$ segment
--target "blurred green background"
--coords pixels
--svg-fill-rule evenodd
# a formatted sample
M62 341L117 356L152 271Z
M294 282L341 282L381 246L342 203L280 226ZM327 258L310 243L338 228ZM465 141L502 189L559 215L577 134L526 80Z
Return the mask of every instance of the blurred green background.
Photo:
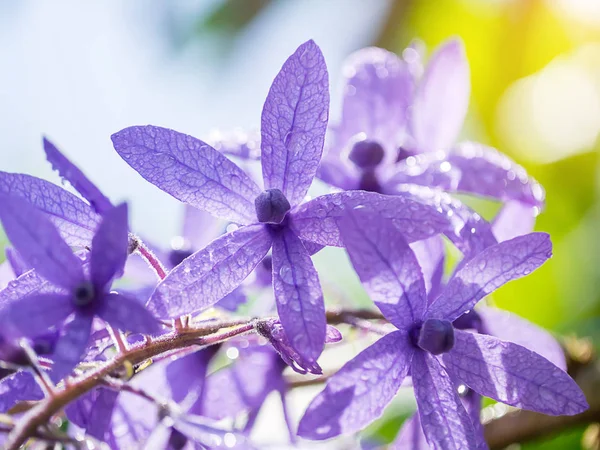
M84 6L74 1L60 1L50 6L28 1L7 1L0 4L0 37L4 51L4 68L0 77L0 145L3 170L26 172L53 180L58 180L44 164L39 135L47 132L112 198L133 200L135 228L158 239L173 235L180 217L179 204L136 178L111 150L108 138L113 131L134 124L154 123L206 138L213 128L258 128L261 106L270 82L285 57L302 41L314 37L327 57L332 83L332 120L340 113L341 63L351 51L372 44L400 53L415 37L423 41L429 51L451 35L463 38L471 67L472 91L469 115L462 137L492 145L522 164L547 190L547 205L535 227L551 234L554 245L554 258L532 275L501 288L492 301L562 335L590 336L597 348L600 341L600 225L598 135L600 128L600 0L332 0L280 1L256 0L98 2ZM397 432L399 421L413 405L398 404L366 434L386 441ZM580 448L585 427L569 431L555 440L529 444L522 448ZM495 205L479 202L472 204L485 215L495 212ZM329 258L326 254L316 262L327 269Z

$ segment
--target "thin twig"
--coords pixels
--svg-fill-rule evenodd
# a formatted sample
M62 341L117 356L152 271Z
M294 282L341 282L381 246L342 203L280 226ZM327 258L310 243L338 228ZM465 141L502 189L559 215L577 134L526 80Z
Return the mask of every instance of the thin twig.
M35 404L21 419L9 435L5 444L7 450L17 450L29 437L34 435L40 426L48 422L52 416L60 411L68 404L88 392L102 383L104 378L116 372L126 363L134 366L163 353L192 346L208 346L221 343L229 339L249 333L253 331L256 323L256 319L243 319L235 318L228 320L213 320L202 322L193 327L188 327L182 330L176 330L154 339L149 338L130 347L110 361L71 380L65 388L55 392L53 397L42 400ZM327 321L332 324L347 323L352 317L367 320L385 320L380 313L370 310L334 310L327 312Z
M162 263L156 256L144 243L139 237L130 235L130 240L133 245L133 251L137 252L148 264L150 267L156 274L159 280L163 280L167 274L165 267Z

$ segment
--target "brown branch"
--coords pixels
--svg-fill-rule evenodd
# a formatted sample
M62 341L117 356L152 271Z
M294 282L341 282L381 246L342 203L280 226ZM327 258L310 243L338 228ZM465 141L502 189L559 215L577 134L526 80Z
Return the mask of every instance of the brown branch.
M119 354L115 358L96 368L74 379L68 380L63 390L55 392L53 396L45 399L33 405L15 426L9 435L5 444L7 450L17 450L27 439L39 432L39 427L45 424L68 404L104 382L105 378L116 372L125 365L137 365L149 359L167 352L192 346L205 346L217 344L238 336L254 331L256 319L246 319L235 318L227 320L213 320L201 322L195 327L189 327L173 331L153 340L149 338ZM335 310L327 312L328 323L336 324L350 322L352 318L367 320L384 320L383 316L378 312L370 310Z

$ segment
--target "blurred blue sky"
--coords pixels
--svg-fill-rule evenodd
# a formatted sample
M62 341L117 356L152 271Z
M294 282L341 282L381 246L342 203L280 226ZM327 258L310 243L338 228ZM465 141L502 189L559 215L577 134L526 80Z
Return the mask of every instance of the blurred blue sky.
M221 1L111 0L88 2L62 0L43 2L23 0L0 2L0 40L2 44L2 68L0 75L0 150L2 157L2 170L28 173L58 182L58 178L45 162L40 138L44 133L71 158L114 200L132 200L133 227L141 233L158 238L172 235L178 228L180 210L179 203L144 181L118 157L112 148L109 135L127 126L149 124L165 126L206 139L212 129L255 128L259 126L261 108L271 82L284 60L303 41L312 38L321 46L327 59L332 81L332 118L339 109L339 83L341 62L350 52L374 40L389 8L389 0L343 0L288 2L273 2L240 33L226 55L218 54L218 36L208 35L182 46L181 41L202 15L219 5Z

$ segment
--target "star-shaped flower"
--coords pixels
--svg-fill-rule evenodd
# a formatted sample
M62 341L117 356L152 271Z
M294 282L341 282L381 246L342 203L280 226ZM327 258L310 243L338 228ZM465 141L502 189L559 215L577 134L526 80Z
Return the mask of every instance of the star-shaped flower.
M387 318L398 330L385 336L349 362L329 380L324 390L311 403L299 425L299 435L313 439L323 439L359 430L378 417L395 395L405 377L411 375L423 430L431 447L444 449L475 448L485 444L482 437L474 431L473 425L458 396L452 379L461 380L476 392L507 404L552 415L571 415L587 409L585 397L575 382L562 370L541 356L521 346L489 336L454 329L452 322L465 312L472 309L479 300L507 282L531 273L551 256L551 244L547 233L534 233L509 240L488 248L470 260L454 275L440 295L429 306L425 294L425 285L416 258L408 245L387 221L381 221L378 229L365 233L365 223L372 219L365 215L354 213L339 224L351 260L366 290Z
M67 374L79 361L88 343L94 317L99 317L117 329L150 334L158 331L158 323L137 299L121 294L111 293L110 289L113 278L122 272L127 257L128 239L127 216L127 204L122 204L107 211L104 215L92 240L89 268L76 256L47 217L22 198L2 196L0 200L0 216L5 232L25 262L53 285L53 290L23 295L14 299L2 308L0 320L7 329L12 329L24 336L36 336L51 327L61 325L69 316L74 317L64 326L63 334L58 340L54 354L54 375L59 378Z
M398 186L408 183L440 188L448 192L462 192L496 199L506 203L494 223L494 232L500 241L532 231L536 214L543 208L544 191L536 181L528 176L523 168L496 150L474 142L455 144L467 113L470 90L469 67L462 41L451 39L439 47L423 70L414 70L415 65L421 66L420 57L413 48L406 49L408 58L404 60L389 51L373 47L361 49L349 57L344 68L345 86L341 122L331 129L332 141L320 167L319 176L326 182L343 189L360 189L391 194L397 193Z
M431 205L422 204L407 195L389 200L379 195L362 192L325 195L302 204L320 162L328 117L329 99L328 73L322 53L314 41L307 41L285 62L271 87L262 112L261 164L265 190L261 190L247 174L211 146L190 136L153 126L127 128L112 136L114 147L123 158L147 180L184 202L241 226L210 243L207 247L189 257L176 267L156 289L147 306L161 318L172 318L196 312L211 306L238 286L272 248L273 285L280 319L292 345L308 364L314 363L322 352L325 341L326 327L322 290L310 255L325 245L342 246L335 219L345 208L364 207L394 218L400 231L410 242L438 234L448 223Z

